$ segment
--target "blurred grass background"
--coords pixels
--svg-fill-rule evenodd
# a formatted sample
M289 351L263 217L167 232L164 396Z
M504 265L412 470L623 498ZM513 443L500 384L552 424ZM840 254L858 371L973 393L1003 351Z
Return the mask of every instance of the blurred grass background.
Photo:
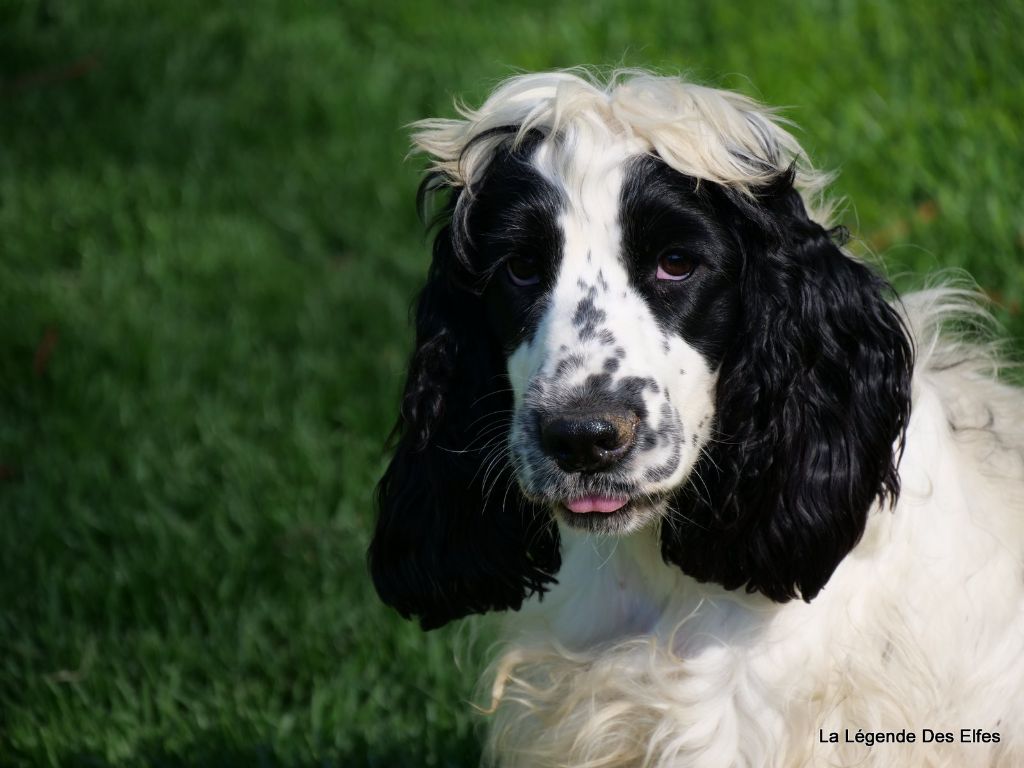
M898 273L964 266L998 302L998 316L1019 340L1024 282L1023 4L823 0L784 3L597 0L580 4L270 0L245 3L0 0L0 765L456 766L474 764L479 751L469 706L476 669L452 663L450 629L424 636L377 603L364 571L375 481L385 462L381 445L393 418L410 336L407 307L426 268L428 249L412 206L419 162L407 162L404 124L421 116L450 115L453 94L474 102L511 72L586 64L622 64L678 71L785 106L818 164L840 170L836 191L849 199L845 222Z

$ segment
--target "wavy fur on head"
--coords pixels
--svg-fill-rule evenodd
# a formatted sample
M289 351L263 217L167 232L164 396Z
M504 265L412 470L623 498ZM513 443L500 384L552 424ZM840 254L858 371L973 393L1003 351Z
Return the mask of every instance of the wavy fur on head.
M432 158L432 169L442 174L447 185L469 188L480 178L498 148L507 142L506 130L513 127L516 140L538 130L555 136L567 126L617 134L659 157L679 172L750 192L756 187L774 181L781 169L796 167L796 186L809 201L822 191L831 177L814 169L796 139L785 128L787 122L773 110L745 96L639 70L616 70L604 83L584 69L515 76L500 84L478 110L459 105L460 119L425 119L414 124L413 141L416 149ZM827 217L819 213L813 218L827 224Z
M939 287L897 298L884 278L842 249L844 231L828 228L825 182L776 113L744 97L642 72L616 72L606 83L577 71L517 76L498 87L479 109L460 108L461 119L421 121L413 141L434 163L420 192L448 194L427 280L416 307L417 335L395 435L395 455L378 489L379 519L368 559L381 599L429 629L471 613L510 610L503 631L507 649L494 664L488 761L501 766L1016 766L1024 761L1024 396L995 378L1000 356L966 330L986 317L971 291ZM915 742L873 745L846 741L846 731L914 732ZM955 734L952 741L924 741L924 731Z

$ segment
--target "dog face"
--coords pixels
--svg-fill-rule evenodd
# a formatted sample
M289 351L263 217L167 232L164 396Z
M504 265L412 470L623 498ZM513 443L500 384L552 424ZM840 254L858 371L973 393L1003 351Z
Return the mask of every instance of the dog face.
M658 526L663 558L694 578L761 593L776 601L813 598L860 537L872 504L894 500L898 491L897 459L909 410L913 353L898 313L886 302L887 283L843 251L805 203L818 181L795 142L766 111L744 98L645 74L601 87L568 73L516 77L464 120L424 122L416 142L436 160L423 188L449 190L427 280L416 306L417 337L406 380L393 458L378 488L379 517L369 556L375 585L383 600L429 629L468 613L514 608L555 579L561 561L557 520L587 531L626 535L645 526Z
M466 223L478 271L489 279L484 293L491 329L504 351L514 407L507 445L516 480L525 497L551 510L570 526L601 532L627 533L657 520L666 513L674 491L687 480L712 432L716 373L724 351L736 334L739 256L736 243L708 194L700 194L698 182L635 150L627 141L568 135L560 143L528 142L502 154L484 176Z

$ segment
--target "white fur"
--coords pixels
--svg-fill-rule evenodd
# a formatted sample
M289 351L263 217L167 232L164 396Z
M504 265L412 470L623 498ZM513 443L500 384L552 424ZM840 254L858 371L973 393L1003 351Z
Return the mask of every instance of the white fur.
M477 180L505 136L495 135L481 142L473 140L495 127L520 126L519 135L524 136L530 129L539 128L553 134L570 125L583 130L609 131L634 145L657 153L668 165L685 174L748 190L794 162L797 170L797 185L811 204L831 177L814 169L796 139L783 127L787 122L769 108L739 94L688 83L676 77L664 77L637 70L618 70L603 83L584 69L514 76L498 86L478 110L458 105L462 119L427 119L414 123L414 147L433 158L433 168L443 173L450 185L468 186ZM815 216L823 224L829 216L827 206Z

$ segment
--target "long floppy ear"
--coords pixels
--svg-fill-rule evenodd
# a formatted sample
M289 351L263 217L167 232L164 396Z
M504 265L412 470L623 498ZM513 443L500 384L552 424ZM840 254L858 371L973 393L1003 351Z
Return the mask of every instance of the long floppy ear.
M913 350L900 317L885 299L892 289L878 274L843 253L826 230L809 219L790 170L751 199L718 188L718 210L731 210L742 252L740 274L742 314L737 341L722 361L717 388L715 433L695 471L695 478L677 500L680 514L662 526L663 556L696 578L759 592L777 601L814 598L863 533L869 509L876 500L895 502L899 489L898 462L910 409Z
M391 462L377 488L379 517L368 555L370 571L379 597L406 618L417 616L423 629L431 629L468 614L520 607L525 596L543 592L560 565L559 542L549 515L523 499L507 462L507 435L513 403L499 343L490 337L484 307L466 263L456 256L451 222L438 231L427 281L416 303L416 345L409 364L400 415L393 434L398 439ZM448 211L454 210L456 191Z

